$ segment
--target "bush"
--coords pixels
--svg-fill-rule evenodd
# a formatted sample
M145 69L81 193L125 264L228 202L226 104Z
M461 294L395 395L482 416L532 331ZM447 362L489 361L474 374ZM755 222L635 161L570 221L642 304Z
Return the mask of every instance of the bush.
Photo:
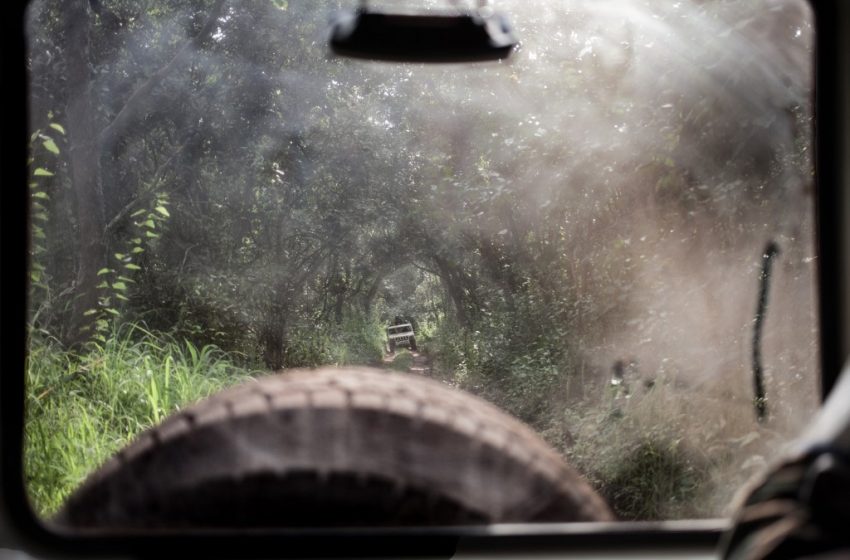
M749 409L741 410L738 404L704 386L698 391L682 391L671 378L660 376L649 386L634 388L630 395L611 385L603 397L574 403L563 411L546 435L552 444L562 437L558 446L572 464L585 474L594 486L609 502L617 515L624 520L680 519L727 516L735 492L765 465L768 458L780 448L777 435L758 434L756 420ZM693 411L700 411L702 422L692 422Z
M661 520L671 518L671 508L691 506L705 481L705 470L682 442L661 437L647 436L634 442L631 449L627 450L612 464L606 465L606 470L598 473L601 477L600 491L621 520Z
M450 373L452 382L489 400L538 429L544 429L554 413L553 407L563 395L559 388L566 386L568 358L555 352L556 341L528 332L520 327L511 330L503 322L504 317L492 317L477 330L464 329L448 319L439 323L433 333L429 348L438 370Z
M355 365L376 364L381 362L384 350L384 336L382 327L374 319L358 315L347 316L340 325L317 324L295 329L290 334L287 348L285 365L290 368L305 367L317 367L321 365Z
M408 371L413 363L413 355L407 350L400 350L393 359L390 365L391 369L399 371Z
M199 348L190 343L151 333L136 325L125 325L102 345L91 345L84 354L74 354L64 351L52 340L34 336L30 342L26 371L25 469L27 490L36 512L47 516L57 510L65 498L87 475L144 429L159 422L174 411L225 387L247 379L252 372L233 365L231 356L212 346Z
M381 362L384 352L384 334L382 326L373 319L357 315L347 317L336 330L336 336L333 341L331 353L333 359L329 362L341 365L352 364L373 364Z

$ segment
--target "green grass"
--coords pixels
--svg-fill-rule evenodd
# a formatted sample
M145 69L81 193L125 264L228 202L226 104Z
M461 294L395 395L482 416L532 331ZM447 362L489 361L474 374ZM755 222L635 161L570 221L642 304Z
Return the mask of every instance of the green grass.
M719 380L717 387L707 383L698 390L677 386L672 379L660 375L651 387L634 387L629 397L608 389L602 398L573 403L564 410L559 422L554 420L544 437L561 450L570 462L585 474L621 520L654 520L722 517L731 514L735 495L759 469L782 449L783 439L781 434L758 424L748 403L741 403L727 397Z
M382 326L373 319L357 315L347 317L336 331L330 344L329 357L324 363L338 365L361 364L371 364L380 363L383 356L384 342L384 334Z
M748 406L743 408L709 387L683 393L672 381L659 376L652 387L635 389L628 398L609 389L599 395L565 404L566 389L551 381L556 371L544 358L511 361L506 376L485 377L480 371L480 344L454 338L455 347L435 345L436 351L457 350L458 367L438 376L502 406L520 417L524 411L538 411L534 428L588 478L622 520L711 517L723 514L735 490L753 473L754 465L770 458L769 450L779 447L777 438L759 430ZM126 326L99 346L91 346L85 354L71 354L49 339L33 337L27 364L25 472L27 488L36 513L51 516L86 476L143 430L164 419L167 415L227 386L240 382L256 373L235 365L239 356L224 352L213 346L197 347L189 343L149 332L137 326ZM346 354L334 364L371 359L381 341L379 329L363 321L360 331L348 338L319 339L322 354L316 356L328 362L327 347L346 347ZM401 348L388 367L407 372L414 361L411 352ZM695 409L702 412L703 421L689 422ZM540 397L551 393L551 402Z
M172 412L223 388L247 379L252 372L233 365L227 354L212 346L199 347L148 332L137 326L128 326L118 332L103 345L92 346L85 354L75 355L62 350L53 341L36 338L31 340L26 373L27 385L24 464L27 488L34 510L42 516L50 516L87 475L144 429L160 421Z
M285 367L289 368L316 367L324 365L353 365L378 364L382 361L384 346L384 336L383 327L372 318L354 314L346 317L340 325L310 325L306 327L295 328L290 332Z
M698 501L701 488L706 482L708 473L706 467L683 442L662 437L645 436L633 443L630 449L623 450L624 455L607 466L607 472L600 472L604 481L600 490L612 508L622 520L663 520L670 517L678 509L691 508L694 514L702 513L693 507Z

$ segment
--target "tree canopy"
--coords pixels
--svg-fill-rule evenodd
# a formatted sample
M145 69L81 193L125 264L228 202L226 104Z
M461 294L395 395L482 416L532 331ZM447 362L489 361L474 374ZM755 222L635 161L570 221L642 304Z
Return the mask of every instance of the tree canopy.
M811 280L804 262L811 249L808 80L809 25L794 2L781 3L771 24L758 23L757 7L707 3L671 10L664 3L618 4L507 3L523 47L504 63L445 65L371 63L332 57L327 48L327 19L343 2L112 1L34 2L29 13L34 172L38 194L36 210L45 218L33 260L43 290L32 293L35 326L73 346L101 336L111 322L132 321L256 356L272 370L299 363L290 349L311 332L341 325L347 320L431 310L432 319L489 341L480 367L497 371L509 360L528 353L564 364L614 335L623 336L652 302L659 279L701 270L710 258L740 274L767 238L787 247L799 279L792 292ZM691 37L724 38L694 48Z

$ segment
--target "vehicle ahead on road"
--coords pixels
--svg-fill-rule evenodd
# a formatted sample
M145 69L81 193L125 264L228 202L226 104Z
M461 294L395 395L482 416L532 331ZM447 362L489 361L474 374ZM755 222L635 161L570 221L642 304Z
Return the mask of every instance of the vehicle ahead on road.
M411 323L403 323L401 324L391 325L387 327L387 338L389 351L394 352L397 346L405 346L414 351L417 350L415 335L413 327Z

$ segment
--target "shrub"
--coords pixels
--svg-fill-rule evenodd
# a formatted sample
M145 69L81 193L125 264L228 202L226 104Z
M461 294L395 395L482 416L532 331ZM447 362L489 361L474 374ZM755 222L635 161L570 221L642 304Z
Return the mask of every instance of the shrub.
M174 411L225 387L247 379L252 372L233 365L232 357L212 345L199 348L190 343L151 333L136 325L124 325L102 344L90 345L85 353L75 354L64 351L54 340L34 335L30 342L26 371L25 471L27 488L36 513L48 515L56 511L64 499L88 474L140 432Z
M316 367L322 365L376 364L381 362L384 350L384 336L382 327L374 319L360 315L349 315L340 325L316 324L293 329L289 336L285 365L290 368L303 367Z
M391 369L399 371L408 371L413 363L413 356L409 351L405 350L401 350L396 354L391 363L390 366Z
M384 336L382 327L374 319L360 315L353 315L346 318L336 330L336 336L333 341L331 355L333 359L329 362L341 365L348 364L370 364L379 363L382 359L384 351Z
M646 436L637 440L612 464L604 465L605 470L598 473L601 477L600 491L620 519L627 520L661 520L673 517L671 509L692 506L705 480L705 470L682 442L662 437Z

